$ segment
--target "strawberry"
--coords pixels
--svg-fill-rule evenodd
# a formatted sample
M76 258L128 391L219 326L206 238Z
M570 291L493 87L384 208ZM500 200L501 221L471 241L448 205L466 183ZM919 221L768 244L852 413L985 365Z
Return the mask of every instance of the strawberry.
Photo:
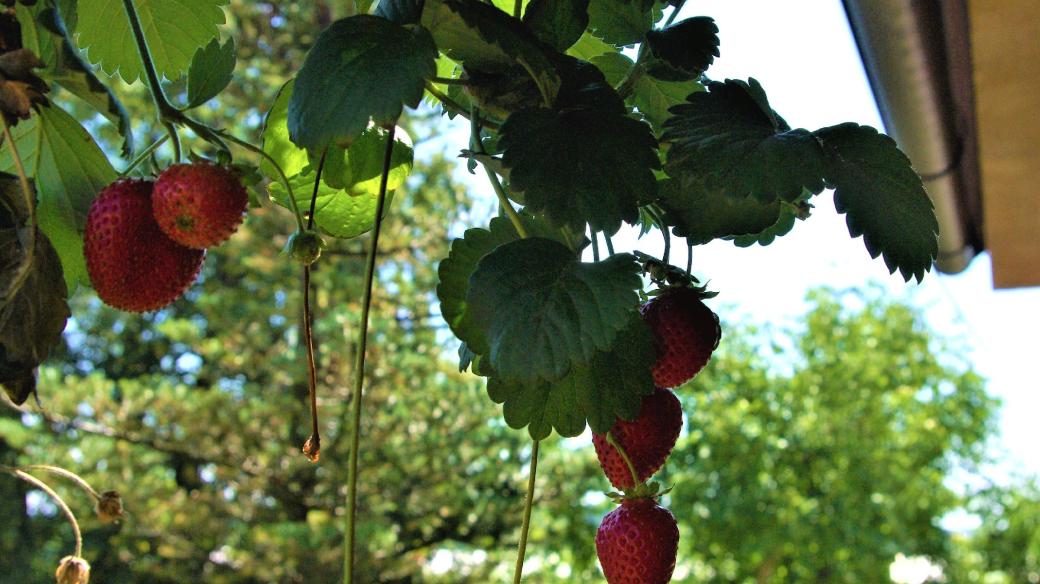
M665 584L670 581L676 562L679 533L675 517L668 510L660 506L651 498L623 499L619 506L603 518L596 535L596 551L608 584Z
M642 483L662 466L675 444L682 426L682 410L678 399L669 389L657 388L654 392L644 398L638 415L632 422L618 419L609 432L630 458ZM605 435L593 434L593 442L601 467L613 486L619 489L629 489L635 486L630 469L615 447L608 442Z
M721 338L721 330L718 318L702 301L702 293L692 288L679 287L668 289L650 300L641 307L642 318L651 328L658 357L652 368L654 382L657 386L672 388L687 382L706 365Z
M89 277L100 298L110 306L132 312L144 312L158 309L171 303L187 289L195 279L203 262L205 251L192 249L178 244L164 234L153 217L151 198L154 183L145 180L121 179L107 186L93 202L87 218L84 240L84 251Z
M224 167L205 162L190 164L175 164L163 171L156 180L153 198L153 209L156 220L162 229L171 239L185 246L201 249L217 245L227 240L242 221L248 202L248 194L238 178Z

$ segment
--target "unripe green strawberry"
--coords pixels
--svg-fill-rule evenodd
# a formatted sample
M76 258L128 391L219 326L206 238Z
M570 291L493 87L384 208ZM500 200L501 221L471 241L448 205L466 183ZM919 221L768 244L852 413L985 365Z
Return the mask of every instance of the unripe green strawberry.
M652 371L655 385L668 388L676 387L688 381L706 365L722 337L718 317L701 301L702 293L692 288L681 287L669 289L651 299L641 307L642 317L653 333L657 359L653 366Z
M679 400L669 389L657 388L651 395L644 397L638 417L631 421L618 419L610 430L611 435L624 450L631 460L641 483L654 474L664 463L675 444L682 427L682 412ZM619 489L629 489L635 486L630 469L613 445L608 442L605 435L593 434L593 442L601 467L613 486Z
M131 312L145 312L158 309L169 304L179 297L194 281L201 267L206 252L179 245L165 235L153 217L151 199L153 185L150 181L123 179L110 184L95 199L88 214L84 238L84 254L90 279L99 297L108 305Z
M623 499L621 504L603 518L596 535L596 551L608 584L666 584L670 581L676 562L679 533L676 521L673 515L650 498Z
M198 249L215 246L227 240L241 223L248 204L248 196L238 177L224 167L206 162L199 162L191 164L175 164L163 171L156 180L153 198L153 211L157 222L169 237L182 245Z

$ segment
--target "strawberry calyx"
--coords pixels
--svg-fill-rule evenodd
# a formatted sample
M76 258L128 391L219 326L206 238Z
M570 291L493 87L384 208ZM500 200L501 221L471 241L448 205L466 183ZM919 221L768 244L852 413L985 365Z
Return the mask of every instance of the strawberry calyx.
M621 504L627 501L642 499L650 499L657 501L662 496L671 492L674 487L669 487L662 489L661 484L655 481L647 481L624 490L620 493L616 491L607 492L605 495L617 504Z
M706 299L716 297L719 292L709 291L706 283L702 285L698 278L685 270L667 263L653 256L637 250L633 252L642 265L642 272L649 275L652 282L657 288L649 292L641 292L644 301L651 297L659 295L676 288L683 288L691 290L695 293L698 299Z

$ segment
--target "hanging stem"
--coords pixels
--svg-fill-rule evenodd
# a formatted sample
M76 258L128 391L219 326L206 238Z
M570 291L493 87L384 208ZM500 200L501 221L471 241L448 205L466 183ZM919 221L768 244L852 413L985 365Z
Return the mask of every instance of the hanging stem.
M611 257L615 254L613 246L611 237L604 232L604 238L608 253Z
M168 101L164 93L150 53L136 9L133 4L132 0L123 0L124 9L135 41L145 74L146 81L157 110L159 120L165 128L173 145L175 153L175 163L180 161L180 143L175 126L170 120L175 119L179 113Z
M123 171L119 173L119 177L125 177L137 167L151 156L153 152L157 149L169 139L169 135L164 135L151 144L129 163L127 167Z
M101 496L83 478L76 474L63 468L50 465L28 465L20 468L23 470L31 470L47 472L57 475L70 480L96 500L100 502Z
M44 482L29 474L16 468L0 466L0 470L3 470L11 474L41 490L48 495L63 512L73 529L75 542L75 551L73 555L77 557L82 557L82 537L79 525L74 515L71 510L60 496Z
M624 448L620 444L612 433L608 431L606 435L606 439L609 444L614 447L625 463L629 470L633 479L633 486L640 484L641 482L638 477L634 464Z
M513 584L520 584L522 577L523 567L530 526L530 522L533 506L533 501L535 493L535 486L540 442L534 439L532 447L526 498L522 520L521 531L516 562L514 570Z
M686 268L687 275L692 275L692 262L693 260L692 255L693 249L693 245L688 244L687 249L688 247L688 254Z
M368 254L365 273L365 286L362 301L361 323L359 327L352 402L352 425L351 429L345 540L344 573L344 584L351 584L353 580L353 570L355 555L354 543L355 535L359 439L361 418L361 407L369 315L371 304L379 237L382 225L389 172L391 165L396 126L396 121L389 129L377 202L371 244Z
M293 192L293 188L280 164L269 154L262 149L256 146L238 138L228 132L220 130L213 131L220 137L260 156L273 166L279 178L279 181L286 190L288 197L290 206L296 218L297 222L298 230L303 231L305 228L305 224L297 202Z
M522 4L522 0L515 0L514 5L513 14L514 18L519 19L521 18Z
M317 462L320 455L320 436L316 392L316 369L313 345L313 336L310 294L310 281L311 265L305 265L303 269L304 303L304 328L308 370L308 385L311 421L311 432L302 449L306 456L313 462ZM327 148L322 154L317 168L310 205L310 210L307 225L308 230L313 229L316 202L327 151Z
M520 237L524 238L528 237L528 233L518 213L513 207L497 175L485 162L481 161L481 165L484 169L498 199L500 206L510 220ZM471 111L470 121L471 125L471 149L475 152L486 155L487 153L480 138L481 122L475 107Z
M592 252L593 250L593 257L594 261L600 261L600 253L598 243L598 237L596 231L590 229Z

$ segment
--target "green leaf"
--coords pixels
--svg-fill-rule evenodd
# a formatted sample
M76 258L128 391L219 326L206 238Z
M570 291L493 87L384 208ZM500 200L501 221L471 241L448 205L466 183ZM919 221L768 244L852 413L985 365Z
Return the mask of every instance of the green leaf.
M378 200L378 193L367 190L356 193L348 190L332 188L322 181L319 187L315 207L315 225L324 232L334 237L346 239L354 238L367 232L373 228ZM289 179L298 205L303 212L309 209L314 183L314 172L308 172ZM288 197L283 187L275 181L268 186L269 190L274 201L283 207L290 208ZM388 213L392 202L393 192L388 190L383 217Z
M748 83L738 80L709 83L708 92L691 94L685 103L672 108L673 117L666 121L662 142L670 142L665 169L670 176L681 179L684 185L700 182L710 191L724 191L729 196L740 197L753 196L766 203L779 198L790 201L799 198L804 188L815 194L823 190L823 154L818 141L810 132L802 129L793 130L770 109L764 92L756 80L750 79Z
M669 110L673 107L686 101L687 97L693 93L706 91L704 87L696 81L667 81L643 75L638 77L634 85L633 96L633 101L636 107L647 119L659 135L663 131L665 123L672 115Z
M422 23L431 33L441 51L470 69L486 73L508 73L517 64L522 65L549 100L553 99L558 91L560 81L553 65L538 39L522 22L503 11L480 0L428 0L424 9Z
M805 220L810 216L812 207L807 201L813 195L807 191L803 191L803 197L794 202L780 201L780 216L773 225L759 233L733 237L732 242L739 247L748 247L755 244L765 246L769 245L778 237L784 236L792 230L797 220Z
M133 151L133 137L128 113L114 92L97 78L92 69L73 46L69 32L57 10L42 2L30 7L18 4L16 8L24 46L32 51L46 64L46 68L34 72L46 80L60 86L92 107L117 126L120 135L124 138L122 153L126 157Z
M655 140L648 125L617 112L585 109L570 110L559 113L544 109L529 109L512 114L502 126L500 144L503 163L510 170L511 188L522 192L527 207L535 213L544 213L553 224L570 226L583 233L587 221L593 229L615 234L622 221L635 222L639 205L653 197L656 185L653 170L659 167Z
M898 148L894 140L870 127L847 123L818 130L815 135L822 143L826 154L825 175L828 185L835 189L834 200L837 211L845 215L851 237L863 236L865 245L872 258L882 256L890 272L898 270L907 282L914 276L920 282L938 254L938 223L922 182L907 158Z
M581 263L575 253L559 242L543 238L529 238L501 245L480 260L470 280L463 322L459 327L460 337L477 353L487 357L491 368L505 380L530 382L558 380L573 366L589 361L595 351L608 349L639 303L636 290L641 288L640 267L633 255L619 254L601 262Z
M216 37L207 46L198 49L191 63L188 74L187 88L188 108L193 108L201 105L218 95L231 81L236 62L236 54L234 38L230 38L222 46Z
M437 49L426 30L420 27L402 26L376 16L356 15L335 22L323 31L308 54L298 75L289 105L288 126L291 139L296 145L318 152L333 142L348 144L366 129L371 118L378 124L391 123L399 117L405 104L415 108L422 98L425 80L435 74Z
M288 110L295 80L290 78L280 89L266 117L261 139L263 151L276 161L288 178L300 174L309 163L309 156L305 149L297 147L289 137L288 122ZM277 181L279 176L274 167L266 158L261 158L260 169L263 174L273 181Z
M698 79L708 68L719 55L719 39L717 35L719 29L712 18L701 16L682 20L660 31L649 31L646 36L647 43L655 60L648 65L648 73L661 79L673 81L692 80Z
M654 2L646 2L642 0L590 0L588 10L590 22L588 26L594 35L609 44L619 46L627 46L642 42L646 34L661 15L661 9L655 6Z
M504 217L496 217L491 220L488 228L472 228L465 231L463 237L453 240L448 257L442 260L438 268L439 281L437 287L437 294L440 301L440 312L454 333L461 338L462 334L461 329L466 309L466 297L468 293L471 275L475 272L479 260L500 246L521 239L510 220ZM530 235L552 239L563 243L564 237L560 232L549 227L545 222L525 213L520 213L521 220ZM471 354L472 349L466 346Z
M589 0L531 0L523 16L523 22L528 25L538 39L560 51L564 51L579 40L589 23L588 8Z
M408 24L416 24L420 22L421 15L423 8L423 2L420 0L379 0L374 14L395 23L403 25Z
M330 187L350 190L356 193L361 192L378 193L381 180L388 135L388 131L380 127L372 125L367 129L346 149L333 145L328 149L322 179ZM393 190L402 185L412 169L414 153L410 139L402 128L397 128L391 158L387 186L387 190Z
M226 22L222 8L228 0L133 0L158 75L174 80L186 72L198 48L202 47L218 36L218 27ZM108 74L117 74L128 83L132 83L144 75L138 50L124 9L123 0L78 0L76 30L80 47L86 49L89 62L97 64Z
M566 50L566 54L585 61L592 61L594 57L609 53L620 54L618 48L604 42L600 39L586 31L581 36L576 43Z
M690 245L704 244L716 239L758 234L774 225L780 217L782 201L776 200L766 203L752 197L737 198L727 196L721 192L709 190L696 183L685 185L674 179L666 179L659 183L659 205L665 212L664 221L672 226L674 235L686 238Z
M29 223L29 212L24 203L24 195L17 179L10 175L0 175L0 280L3 284L0 290L0 384L13 402L20 406L35 390L35 369L46 357L51 348L61 342L63 331L70 313L66 299L68 292L62 273L61 263L54 249L45 235ZM30 244L32 248L31 256L28 248Z
M117 175L104 154L87 131L71 116L58 106L40 107L37 115L13 128L12 133L27 174L35 180L38 193L37 217L40 229L47 235L60 257L68 289L74 290L77 283L89 284L82 248L82 232L91 203L99 191L115 180ZM0 171L14 173L16 168L8 147L0 150Z
M653 392L654 387L650 370L655 357L650 334L645 325L638 316L632 316L627 326L609 350L596 353L589 362L574 367L567 375L557 381L526 384L506 381L496 375L489 377L487 388L490 398L497 403L503 403L503 417L510 427L519 429L527 426L530 436L536 440L545 439L554 428L562 437L577 436L584 431L587 420L594 433L606 433L618 418L633 419L639 412L643 397Z
M607 82L612 86L618 85L629 71L633 65L633 61L628 57L618 52L608 52L594 57L589 61L598 68L602 73Z

